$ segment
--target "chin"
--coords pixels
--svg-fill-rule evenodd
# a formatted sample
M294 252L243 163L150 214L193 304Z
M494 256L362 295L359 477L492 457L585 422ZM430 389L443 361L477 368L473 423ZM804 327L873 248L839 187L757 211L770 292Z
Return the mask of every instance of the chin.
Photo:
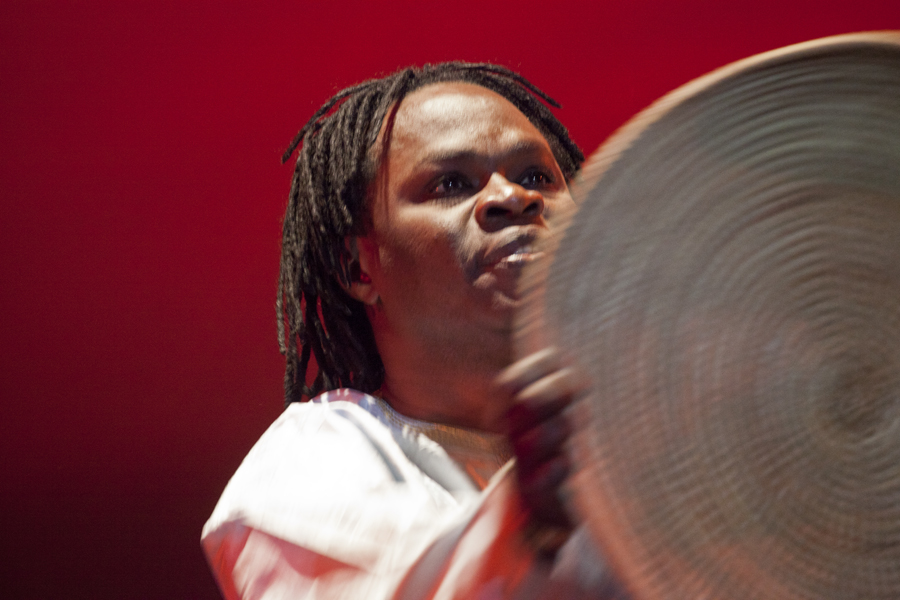
M508 324L511 328L515 311L519 309L524 303L522 299L516 296L511 296L501 292L497 292L492 296L491 311L496 314L498 320Z
M524 299L519 296L516 286L501 286L494 280L487 283L494 284L480 286L479 297L476 302L479 306L475 309L480 313L479 319L487 325L491 330L507 332L512 331L515 312L524 304Z

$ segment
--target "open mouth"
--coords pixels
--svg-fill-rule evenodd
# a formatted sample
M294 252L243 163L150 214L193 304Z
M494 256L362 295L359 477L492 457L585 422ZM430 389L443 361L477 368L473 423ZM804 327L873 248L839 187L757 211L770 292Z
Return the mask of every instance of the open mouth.
M511 254L507 255L497 261L496 266L502 268L523 266L538 259L543 256L544 252L537 251L530 245L526 245L518 248Z

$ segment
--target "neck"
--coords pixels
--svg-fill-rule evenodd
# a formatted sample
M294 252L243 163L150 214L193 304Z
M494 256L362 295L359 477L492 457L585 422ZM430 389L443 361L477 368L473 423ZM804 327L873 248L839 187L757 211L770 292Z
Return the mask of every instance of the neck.
M376 330L376 340L385 368L385 378L382 391L385 398L397 412L415 419L459 427L498 433L505 431L504 416L509 408L493 388L496 375L510 362L511 352L508 332L482 332L478 340L460 339L445 339L426 341L411 339L407 336L392 336L389 332Z

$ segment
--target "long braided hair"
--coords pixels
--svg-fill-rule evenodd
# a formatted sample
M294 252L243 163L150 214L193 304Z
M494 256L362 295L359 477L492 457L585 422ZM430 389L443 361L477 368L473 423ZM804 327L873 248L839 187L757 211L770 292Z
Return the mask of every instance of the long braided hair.
M520 75L504 67L485 63L451 62L403 69L389 76L367 81L340 91L327 101L296 135L281 159L285 163L300 146L284 221L277 303L279 348L286 358L285 405L340 387L351 387L367 393L377 390L383 382L384 369L363 304L347 295L341 284L348 287L354 276L352 258L346 242L348 236L365 235L369 224L368 191L378 165L373 149L385 116L409 93L428 84L455 81L473 83L498 93L515 105L546 138L566 179L576 174L585 157L563 126L540 100L556 108L560 105ZM306 383L312 355L318 368L311 386Z

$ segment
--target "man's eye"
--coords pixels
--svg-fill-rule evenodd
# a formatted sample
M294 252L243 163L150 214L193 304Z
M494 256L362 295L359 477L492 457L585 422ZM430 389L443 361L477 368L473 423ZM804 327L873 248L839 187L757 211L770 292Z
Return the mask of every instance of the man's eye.
M462 176L458 174L449 174L441 177L434 185L431 190L431 193L439 195L452 195L467 190L470 186L467 180Z
M520 182L523 187L530 188L541 187L553 183L553 179L546 172L536 169L528 171L523 177Z

